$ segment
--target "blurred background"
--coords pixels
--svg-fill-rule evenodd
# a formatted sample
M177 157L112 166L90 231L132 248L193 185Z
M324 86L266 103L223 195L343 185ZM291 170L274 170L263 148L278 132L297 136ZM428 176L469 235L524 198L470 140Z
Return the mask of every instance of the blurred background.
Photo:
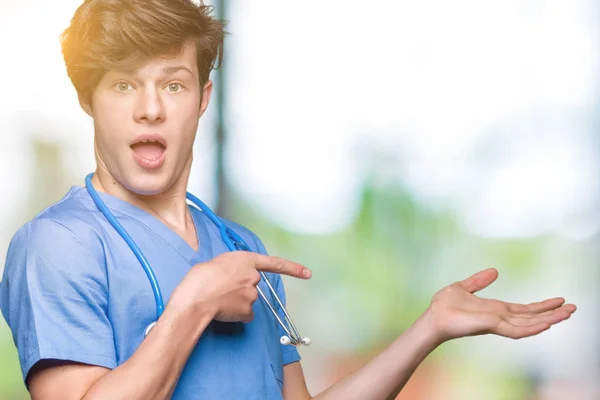
M314 345L300 350L309 387L313 395L361 366L414 322L438 289L492 265L500 271L499 280L479 295L523 304L560 295L580 308L569 320L540 335L518 341L492 336L466 338L441 345L419 368L397 399L521 400L600 399L600 275L598 271L600 224L600 2L594 0L384 1L331 0L312 3L269 0L210 1L229 22L224 64L213 75L218 93L200 125L195 152L195 164L189 188L222 214L243 224L260 236L271 254L287 257L313 268L314 276L308 283L285 280L290 311L304 334L311 336ZM82 0L20 2L0 0L0 109L0 272L14 231L48 205L60 199L72 185L83 185L84 176L94 169L92 122L80 109L64 67L58 38ZM27 399L10 330L0 318L0 399Z

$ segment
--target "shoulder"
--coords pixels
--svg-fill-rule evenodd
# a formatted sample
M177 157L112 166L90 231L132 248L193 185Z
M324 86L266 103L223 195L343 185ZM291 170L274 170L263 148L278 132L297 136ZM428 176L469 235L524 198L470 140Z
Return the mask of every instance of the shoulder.
M106 259L103 242L92 219L96 217L85 210L85 204L70 197L68 193L63 199L47 208L22 226L13 237L8 248L5 265L0 284L0 308L5 314L8 309L17 310L16 304L31 305L32 299L31 293L44 293L41 297L66 300L65 296L69 293L68 288L76 288L76 292L80 294L88 290L94 290L98 293L103 293L107 281L106 274Z
M34 217L27 225L34 227L48 225L59 225L77 234L81 234L97 225L99 211L95 208L91 199L83 187L72 187L65 195L62 199L46 208Z
M102 244L97 215L86 200L79 192L82 188L72 188L62 199L46 208L25 224L16 232L10 243L7 256L7 267L11 258L21 254L26 254L30 256L36 255L46 257L64 257L68 254L84 251L91 253L95 250L101 250Z

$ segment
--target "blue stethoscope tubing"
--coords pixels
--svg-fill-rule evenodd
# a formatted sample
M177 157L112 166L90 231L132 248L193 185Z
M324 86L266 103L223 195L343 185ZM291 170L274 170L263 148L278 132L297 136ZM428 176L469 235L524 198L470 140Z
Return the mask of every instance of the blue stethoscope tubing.
M153 292L156 308L156 321L161 316L164 310L164 302L158 281L150 264L139 247L115 217L102 200L92 184L93 173L89 173L85 179L86 189L98 208L111 225L125 241L141 265L147 277ZM259 286L256 286L258 292L288 336L281 336L281 344L291 344L295 346L304 345L309 345L311 342L310 338L302 338L283 304L264 272L258 271L284 314L289 327L283 322ZM185 197L201 210L218 228L222 239L229 251L251 251L250 248L237 232L230 228L205 204L197 197L188 192ZM145 337L156 322L155 320L146 329L144 335Z

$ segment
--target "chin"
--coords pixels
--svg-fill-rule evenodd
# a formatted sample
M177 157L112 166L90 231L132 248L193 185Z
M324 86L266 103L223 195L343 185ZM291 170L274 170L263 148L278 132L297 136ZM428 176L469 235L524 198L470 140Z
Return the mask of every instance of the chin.
M129 174L124 185L130 191L139 195L152 196L160 195L168 190L174 183L171 174L142 173Z

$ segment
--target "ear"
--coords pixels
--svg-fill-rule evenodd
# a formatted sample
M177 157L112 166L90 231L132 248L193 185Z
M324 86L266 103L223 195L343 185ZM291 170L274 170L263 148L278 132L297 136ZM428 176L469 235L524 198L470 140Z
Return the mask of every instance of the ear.
M199 113L199 118L203 115L207 108L210 101L212 92L213 84L211 80L208 80L204 86L201 101Z
M87 100L80 94L78 94L78 100L81 107L90 117L93 117L93 110L91 106Z

